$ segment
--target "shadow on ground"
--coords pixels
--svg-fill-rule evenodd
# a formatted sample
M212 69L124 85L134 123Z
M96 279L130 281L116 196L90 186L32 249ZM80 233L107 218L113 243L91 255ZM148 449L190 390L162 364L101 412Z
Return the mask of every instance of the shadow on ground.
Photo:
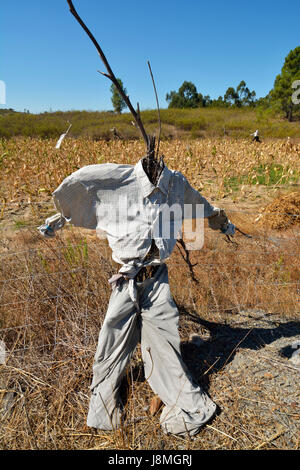
M200 342L192 341L181 341L181 348L182 357L192 378L208 393L211 376L232 362L237 352L241 349L247 349L258 350L275 341L281 338L290 338L300 335L300 322L296 321L279 321L269 314L264 314L260 317L252 317L250 315L243 319L242 326L237 326L236 321L237 314L235 315L233 324L209 321L201 318L196 311L188 310L185 306L177 305L182 320L187 320L195 323L208 332L209 339L202 340L199 335ZM143 360L131 361L131 367L127 369L127 373L121 381L120 392L121 403L126 404L131 382L143 382L146 380L144 374ZM283 357L290 358L293 351L292 347L288 346L277 352ZM266 326L257 326L262 324Z
M256 322L249 318L244 322L248 325L243 327L204 320L197 313L187 309L183 306L178 305L179 312L183 317L195 323L209 331L210 335L209 339L198 344L193 341L185 341L181 343L182 357L194 379L198 383L206 390L208 389L210 376L219 371L233 360L237 351L242 348L248 349L257 350L281 338L295 337L300 334L300 322L296 321L279 322L267 317L263 320L267 327L255 326ZM288 358L288 347L278 353Z

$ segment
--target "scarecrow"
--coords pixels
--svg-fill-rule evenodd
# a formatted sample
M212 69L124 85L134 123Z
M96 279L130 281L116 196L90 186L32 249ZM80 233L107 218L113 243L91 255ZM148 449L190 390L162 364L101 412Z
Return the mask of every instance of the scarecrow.
M136 165L124 165L111 163L88 165L76 171L66 178L54 192L53 197L58 213L47 219L45 224L39 227L40 234L51 237L68 222L75 226L96 230L106 234L113 258L120 267L118 272L109 281L112 287L112 292L104 322L99 335L98 344L94 359L90 404L87 419L87 426L104 430L114 430L122 424L122 403L120 397L120 384L136 346L140 342L145 375L151 387L165 405L160 416L161 426L164 432L183 436L187 433L192 436L198 433L200 428L212 418L216 411L216 403L195 383L181 357L178 327L179 313L170 291L166 261L172 253L185 212L184 207L189 206L193 217L200 216L208 219L209 227L231 236L235 230L224 211L211 205L188 181L180 172L169 169L155 149L155 138L146 134L141 121L139 111L135 112L127 96L118 88L121 94L129 106L147 146L146 155L140 159ZM68 0L71 12L89 34L108 70L108 76L117 87L118 82L113 74L99 45L79 17L72 3ZM176 207L178 212L165 220L161 215L165 208Z
M257 129L254 133L250 134L252 136L253 136L252 142L253 141L258 142L262 142L260 141L259 132Z

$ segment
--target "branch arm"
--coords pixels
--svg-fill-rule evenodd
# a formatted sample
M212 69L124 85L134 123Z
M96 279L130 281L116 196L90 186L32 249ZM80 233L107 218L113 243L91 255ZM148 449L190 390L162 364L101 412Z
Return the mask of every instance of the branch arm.
M76 19L87 34L95 46L97 51L107 70L108 74L100 72L101 73L111 80L124 100L126 104L133 116L140 130L148 150L149 145L149 141L148 137L141 120L139 114L137 114L128 97L124 92L113 72L99 44L91 32L82 20L78 14L73 4L72 0L67 0L70 10L72 14Z

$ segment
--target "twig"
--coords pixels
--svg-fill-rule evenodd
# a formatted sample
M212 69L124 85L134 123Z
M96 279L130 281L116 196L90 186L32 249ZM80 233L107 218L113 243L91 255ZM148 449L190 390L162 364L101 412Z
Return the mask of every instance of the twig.
M151 359L151 370L150 375L145 379L147 382L150 378L153 372L154 364L151 352L151 348L149 347L147 347L146 350L149 354Z
M39 450L39 447L37 441L36 435L33 430L31 424L27 410L26 404L26 400L23 394L24 401L23 402L23 407L24 409L27 422L27 426L29 430L31 435L32 435L34 446L36 450Z
M203 373L203 376L207 374L214 366L220 359L220 357L218 357L214 363Z
M41 385L46 386L52 388L52 386L48 384L47 383L42 381L37 378L32 374L28 372L26 372L20 369L16 368L12 366L4 365L5 368L13 370L21 374L21 375L28 376L35 382Z
M231 439L235 441L239 441L235 438L234 438L231 436L216 428L210 425L207 425L206 427L214 430L222 434Z
M227 358L225 362L222 367L222 369L223 369L229 360L230 358L239 346L253 330L254 328L253 326L247 333L239 342L231 352Z
M89 450L97 450L104 447L107 443L104 443L100 444L92 448L87 449Z
M156 100L158 112L159 128L159 132L157 142L157 149L156 151L158 157L159 152L159 148L161 133L161 121L159 103L156 88L154 78L152 72L151 65L150 67L150 63L148 60L148 65L150 72L154 89Z
M249 235L242 231L237 227L235 227L236 230L243 235L248 238L254 238L250 235Z
M271 362L275 362L281 364L283 367L288 368L294 370L298 372L300 372L300 368L298 367L299 368L286 364L285 364L282 362L278 360L264 356L262 354L261 358L262 356L265 360L266 359Z
M268 402L257 400L251 399L247 397L244 397L240 395L238 395L238 398L243 400L247 400L255 403L258 404L268 405L269 406L274 405L274 402ZM300 417L300 414L298 413L291 413L280 411L276 409L276 413L279 414L288 415L286 416ZM278 403L277 403L279 407L282 404Z
M186 245L183 239L179 239L178 241L177 239L177 244L181 245L185 253L185 257L183 254L180 248L179 247L179 251L182 257L187 264L189 268L192 279L196 284L199 284L199 282L196 278L194 274L193 268L197 265L197 263L193 264L191 263L189 255L189 251L187 250Z
M103 438L103 436L99 435L95 435L91 433L72 433L68 435L73 436L80 436L78 437L85 436L89 436L89 437L91 436L95 438Z
M274 440L278 438L280 436L285 433L285 429L282 429L270 438L264 441L256 447L253 447L254 450L258 450L265 446L266 444L270 443Z

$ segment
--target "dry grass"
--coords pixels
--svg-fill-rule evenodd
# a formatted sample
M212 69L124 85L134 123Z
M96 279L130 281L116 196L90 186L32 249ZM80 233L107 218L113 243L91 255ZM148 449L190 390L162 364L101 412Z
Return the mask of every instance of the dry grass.
M249 187L253 189L261 185L271 190L272 189L296 183L300 174L300 161L299 157L300 143L294 143L290 140L267 141L259 145L245 140L225 139L203 139L184 142L180 140L164 141L160 146L169 167L182 172L197 189L201 189L205 195L217 199L229 196L241 198ZM81 139L67 139L59 151L55 149L55 139L46 140L29 138L17 138L8 140L0 139L0 173L2 182L0 190L0 197L5 203L48 200L50 195L67 175L85 165L108 162L127 164L136 163L144 153L144 145L142 141L96 141Z
M277 195L277 184L253 185L241 182L237 189L224 184L224 178L242 178L253 168L263 164L266 179L270 173L267 167L272 161L283 166L285 175L295 175L299 170L299 145L285 142L269 142L258 147L246 142L224 141L195 141L188 146L180 142L162 143L169 167L181 170L210 199L226 208L232 220L254 238L248 239L237 233L237 245L228 244L222 236L206 229L203 250L191 252L191 261L196 263L194 283L177 247L168 263L171 288L180 311L180 331L184 359L196 379L210 394L222 410L221 414L193 440L163 435L159 425L159 412L152 415L150 407L153 393L143 378L140 353L138 348L124 382L124 390L128 395L124 428L114 432L92 431L85 423L88 406L93 357L110 294L107 279L115 270L106 242L96 238L95 233L66 227L55 240L42 240L32 226L40 223L49 211L49 194L68 173L85 164L108 161L135 163L142 151L141 142L123 143L91 142L68 140L62 152L55 152L52 141L19 139L1 143L6 156L2 159L1 176L5 178L0 190L3 201L2 222L0 290L0 332L9 352L6 363L0 367L0 449L212 449L299 448L297 437L297 422L300 411L297 403L287 404L284 396L276 395L254 377L242 367L233 373L230 368L237 353L246 354L249 364L258 362L255 350L248 341L252 333L268 344L267 330L256 325L251 312L263 312L274 326L270 331L275 336L282 321L282 336L292 336L294 322L299 320L299 228L295 225L280 231L255 223L258 210ZM202 353L190 339L191 333L207 339ZM289 178L279 189L286 193L295 180ZM280 430L274 405L280 410ZM27 206L28 201L40 203ZM261 407L268 410L264 416Z
M273 229L286 229L294 225L300 225L300 192L298 191L296 192L292 192L278 197L264 208L262 212L259 216L257 220L262 224L266 225L267 224Z

